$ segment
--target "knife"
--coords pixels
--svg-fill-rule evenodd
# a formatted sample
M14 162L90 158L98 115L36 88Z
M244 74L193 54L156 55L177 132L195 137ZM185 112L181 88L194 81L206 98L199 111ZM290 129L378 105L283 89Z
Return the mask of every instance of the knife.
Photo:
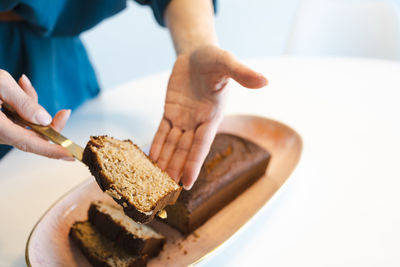
M6 103L2 103L2 108L7 117L21 124L30 128L37 133L38 133L47 139L55 143L60 145L65 148L71 153L73 157L82 162L83 148L61 134L55 130L50 126L44 126L32 123L27 121L20 117L14 109L10 105ZM157 216L163 219L167 218L167 212L163 209L157 213Z
M47 139L65 148L71 153L73 157L82 162L83 148L64 136L59 133L50 126L44 126L32 123L25 120L19 116L16 112L10 105L6 103L2 103L3 110L7 117L21 124L30 128L37 133L38 133Z

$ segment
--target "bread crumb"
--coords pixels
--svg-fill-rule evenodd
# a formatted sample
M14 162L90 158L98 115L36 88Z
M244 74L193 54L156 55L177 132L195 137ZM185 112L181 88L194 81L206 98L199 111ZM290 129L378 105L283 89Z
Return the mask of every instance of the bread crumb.
M180 250L181 248L182 250L183 246L179 241L178 246Z
M196 238L199 238L199 234L197 232L193 232L193 236Z
M170 256L167 256L167 260L170 260Z
M186 255L187 254L187 250L184 250L184 254Z

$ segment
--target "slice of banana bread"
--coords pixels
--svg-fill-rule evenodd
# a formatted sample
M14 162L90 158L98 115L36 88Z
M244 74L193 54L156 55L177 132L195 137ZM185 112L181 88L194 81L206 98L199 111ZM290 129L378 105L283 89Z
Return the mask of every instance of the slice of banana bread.
M181 191L181 187L145 155L141 149L129 140L122 141L106 136L91 137L83 153L83 161L89 168L92 174L95 178L101 189L113 197L116 202L123 206L125 213L134 220L141 223L147 223L151 221L157 213L166 206L175 202Z
M99 232L109 239L114 241L119 245L129 252L127 253L141 255L146 254L152 257L158 255L162 248L166 240L164 236L158 233L149 226L137 223L124 214L123 210L120 206L107 204L98 201L91 204L88 214L89 220L96 228Z
M265 172L270 158L270 154L260 146L246 139L229 134L217 134L206 158L196 182L191 190L182 192L175 204L165 208L169 216L164 221L185 234L189 234L206 221L236 197L260 178Z
M87 222L77 222L70 228L70 235L72 239L79 247L88 260L93 266L118 267L137 267L146 266L148 255L138 256L132 256L123 249L117 246L115 242L109 240L103 236L92 226L90 222L86 221Z

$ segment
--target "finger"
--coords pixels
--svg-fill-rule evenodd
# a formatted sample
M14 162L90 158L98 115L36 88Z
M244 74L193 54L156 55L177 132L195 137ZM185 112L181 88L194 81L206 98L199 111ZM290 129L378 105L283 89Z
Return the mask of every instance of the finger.
M170 161L166 170L167 173L177 182L179 182L180 178L182 172L193 141L194 135L194 131L188 131L183 133L177 145L175 152L172 157Z
M18 83L20 86L28 96L30 96L37 104L38 102L38 96L28 77L24 74L23 74L18 81Z
M157 165L163 170L165 170L176 148L176 146L183 132L179 129L174 127L169 133L167 138L164 144L158 160Z
M14 108L19 115L24 119L30 122L47 126L51 123L52 119L45 109L37 103L23 91L9 73L3 70L0 70L0 98L2 101L7 103Z
M74 160L66 149L58 145L52 144L47 141L42 139L35 135L35 133L31 131L21 127L13 123L9 120L3 114L0 118L0 123L3 127L0 127L0 136L2 136L2 142L13 146L21 150L26 152L30 152L51 158L69 160Z
M159 127L153 140L152 147L151 145L150 153L149 157L155 162L157 162L165 141L171 128L170 124L167 120L163 119L160 123Z
M57 132L61 132L65 126L70 116L71 112L71 110L60 110L54 117L52 123L50 124Z
M249 88L254 89L263 87L267 85L268 81L266 77L262 74L256 72L238 61L234 55L228 52L222 53L222 61L227 68L227 71L230 77L236 81L243 86Z
M183 172L181 181L185 190L190 190L198 176L202 165L208 153L216 133L218 125L218 123L208 123L202 125L196 130L192 146L189 153Z

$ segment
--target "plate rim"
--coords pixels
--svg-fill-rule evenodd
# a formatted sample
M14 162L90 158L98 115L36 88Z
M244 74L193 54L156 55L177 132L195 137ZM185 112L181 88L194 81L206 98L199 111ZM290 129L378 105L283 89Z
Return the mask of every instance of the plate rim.
M241 232L257 214L259 214L266 205L269 202L275 197L280 190L286 183L296 169L302 157L303 147L304 143L302 138L298 131L295 130L290 126L283 122L263 116L244 113L238 114L234 113L232 114L228 114L223 118L242 117L249 117L261 119L266 119L285 126L296 134L299 139L300 151L299 156L295 164L293 169L280 187L272 194L270 199L257 211L252 215L231 235L224 241L205 254L201 257L190 264L188 266L192 267L198 264L218 251ZM66 192L54 201L39 218L30 232L25 246L25 261L28 267L33 267L30 261L29 256L29 248L31 239L38 225L51 210L73 191L94 178L93 176L92 176L85 179L81 182ZM141 148L145 147L151 143L147 142L144 145L140 146Z
M39 218L30 232L25 247L25 260L28 267L33 267L30 261L29 256L29 247L32 236L36 229L39 224L44 218L53 208L55 206L58 204L73 191L89 181L89 180L93 178L93 176L92 176L85 179L66 192L54 201Z

